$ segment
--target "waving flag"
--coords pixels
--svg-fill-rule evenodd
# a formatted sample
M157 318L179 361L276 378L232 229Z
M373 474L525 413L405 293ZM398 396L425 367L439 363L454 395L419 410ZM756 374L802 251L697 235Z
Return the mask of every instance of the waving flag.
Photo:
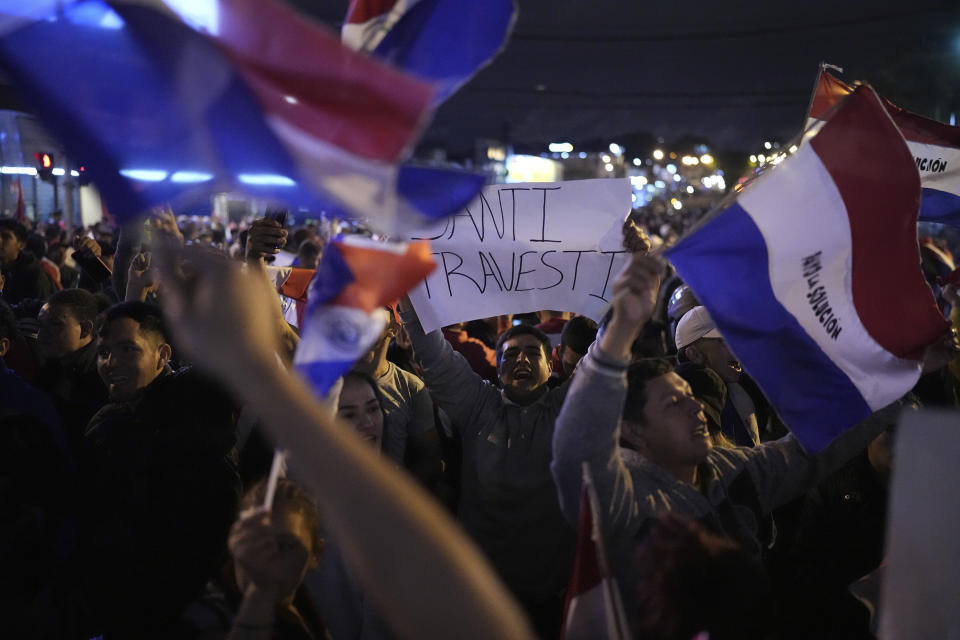
M342 30L342 41L351 48L366 52L406 72L430 82L436 89L435 102L440 103L451 95L501 50L514 23L515 7L511 0L352 0Z
M210 0L203 2L148 0L39 0L0 5L0 66L74 158L82 159L112 212L123 219L165 201L185 211L193 204L208 211L211 192L238 191L300 207L371 219L379 229L391 229L454 212L472 199L484 180L471 174L444 174L453 184L431 184L442 196L425 197L420 173L398 169L429 117L434 88L346 47L334 36L274 0Z
M308 296L307 311L301 341L294 359L295 368L309 379L319 395L326 395L336 380L352 367L356 360L371 348L386 326L387 313L384 306L397 300L431 272L434 267L428 243L383 244L357 237L349 236L336 239L326 245Z
M935 121L906 111L884 100L886 108L903 135L920 174L922 197L919 215L919 220L960 226L960 128ZM833 106L852 92L854 88L821 69L808 120L808 126L823 118Z
M680 242L666 254L709 311L725 340L789 427L809 451L820 450L839 433L908 392L919 379L924 348L949 330L921 273L915 226L921 188L915 163L898 130L872 88L860 87L838 107L820 131L788 159L746 189L731 206Z

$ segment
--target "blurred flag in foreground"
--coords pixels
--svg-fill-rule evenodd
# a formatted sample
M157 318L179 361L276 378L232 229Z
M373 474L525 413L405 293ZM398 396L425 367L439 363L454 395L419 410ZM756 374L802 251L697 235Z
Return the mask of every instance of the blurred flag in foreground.
M21 182L18 176L16 185L17 191L17 200L15 214L15 219L20 222L26 222L25 206L24 202Z
M432 191L427 191L421 171L398 169L430 117L434 88L342 45L339 39L276 0L208 0L201 2L150 0L39 0L20 4L4 0L0 5L0 67L73 158L82 161L112 212L122 219L168 201L183 212L209 210L211 192L236 191L298 207L369 219L379 230L390 230L453 212L469 202L483 183L482 177L454 172L430 175Z
M821 130L789 158L753 183L726 209L676 245L666 255L708 310L728 345L808 451L818 451L841 432L908 392L919 379L924 348L949 330L921 273L916 224L921 189L916 165L899 132L876 93L868 87L859 87L835 110Z
M567 592L563 630L560 636L565 640L625 640L631 637L616 581L610 572L600 525L601 519L598 499L592 481L588 464L584 462L581 505L579 518L577 546L573 570Z
M960 226L960 127L952 126L908 112L884 100L885 107L903 135L920 175L922 194L919 216L919 220ZM808 120L808 126L823 118L832 107L853 91L853 87L843 82L821 68Z
M349 47L369 54L434 85L436 104L445 100L499 53L512 29L516 10L513 0L356 0L351 0L342 32L343 42Z
M326 245L308 296L307 311L300 343L294 361L295 369L309 379L319 395L326 395L336 380L353 366L357 359L371 348L386 326L387 312L384 306L396 301L434 269L428 242L384 244L353 236L337 238Z

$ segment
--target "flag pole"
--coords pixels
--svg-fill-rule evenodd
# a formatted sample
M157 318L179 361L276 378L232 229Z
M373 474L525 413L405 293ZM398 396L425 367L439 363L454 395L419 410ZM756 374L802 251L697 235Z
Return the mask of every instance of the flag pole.
M835 70L842 74L844 72L843 68L823 61L821 61L818 66L818 70L816 75L812 93L810 98L801 130L805 130L807 127L807 123L810 118L822 75L825 70L830 69Z
M821 77L826 64L825 61L821 61L818 66L813 87L808 103L808 107L801 127L801 131L805 130L809 121L820 83Z
M593 540L601 575L608 578L600 582L605 594L606 612L608 627L613 633L612 638L626 640L631 637L616 580L610 569L606 553L605 541L602 535L599 502L588 462L584 461L582 465L583 486L587 493L588 503L591 510L592 527L591 536Z

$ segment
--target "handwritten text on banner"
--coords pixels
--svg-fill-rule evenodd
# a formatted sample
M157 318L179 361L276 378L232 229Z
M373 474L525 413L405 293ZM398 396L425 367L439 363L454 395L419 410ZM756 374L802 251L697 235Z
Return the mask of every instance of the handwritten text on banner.
M625 259L620 228L631 207L631 186L626 179L600 179L562 182L502 184L487 187L464 211L413 234L410 238L429 239L438 268L409 294L424 328L428 331L458 322L497 315L542 310L572 311L598 320L610 301L610 287Z

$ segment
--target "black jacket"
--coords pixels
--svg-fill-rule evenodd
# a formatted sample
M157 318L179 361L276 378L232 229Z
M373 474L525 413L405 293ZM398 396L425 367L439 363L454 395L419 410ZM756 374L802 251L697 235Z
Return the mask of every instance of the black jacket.
M3 292L3 297L11 306L30 298L45 299L55 291L55 286L51 279L44 271L39 260L30 253L25 251L21 251L16 261L8 265L4 264L2 270L5 281Z
M81 572L83 589L95 614L96 632L106 631L106 637L152 637L149 633L159 634L201 591L224 557L227 534L235 518L240 489L235 450L235 412L233 402L216 386L189 369L160 376L132 402L108 404L94 416L86 433L83 472L89 482L82 538Z
M41 368L33 382L51 397L60 415L66 432L72 446L76 450L92 417L107 401L107 391L97 371L97 343L93 341L86 346L63 358L45 363Z

